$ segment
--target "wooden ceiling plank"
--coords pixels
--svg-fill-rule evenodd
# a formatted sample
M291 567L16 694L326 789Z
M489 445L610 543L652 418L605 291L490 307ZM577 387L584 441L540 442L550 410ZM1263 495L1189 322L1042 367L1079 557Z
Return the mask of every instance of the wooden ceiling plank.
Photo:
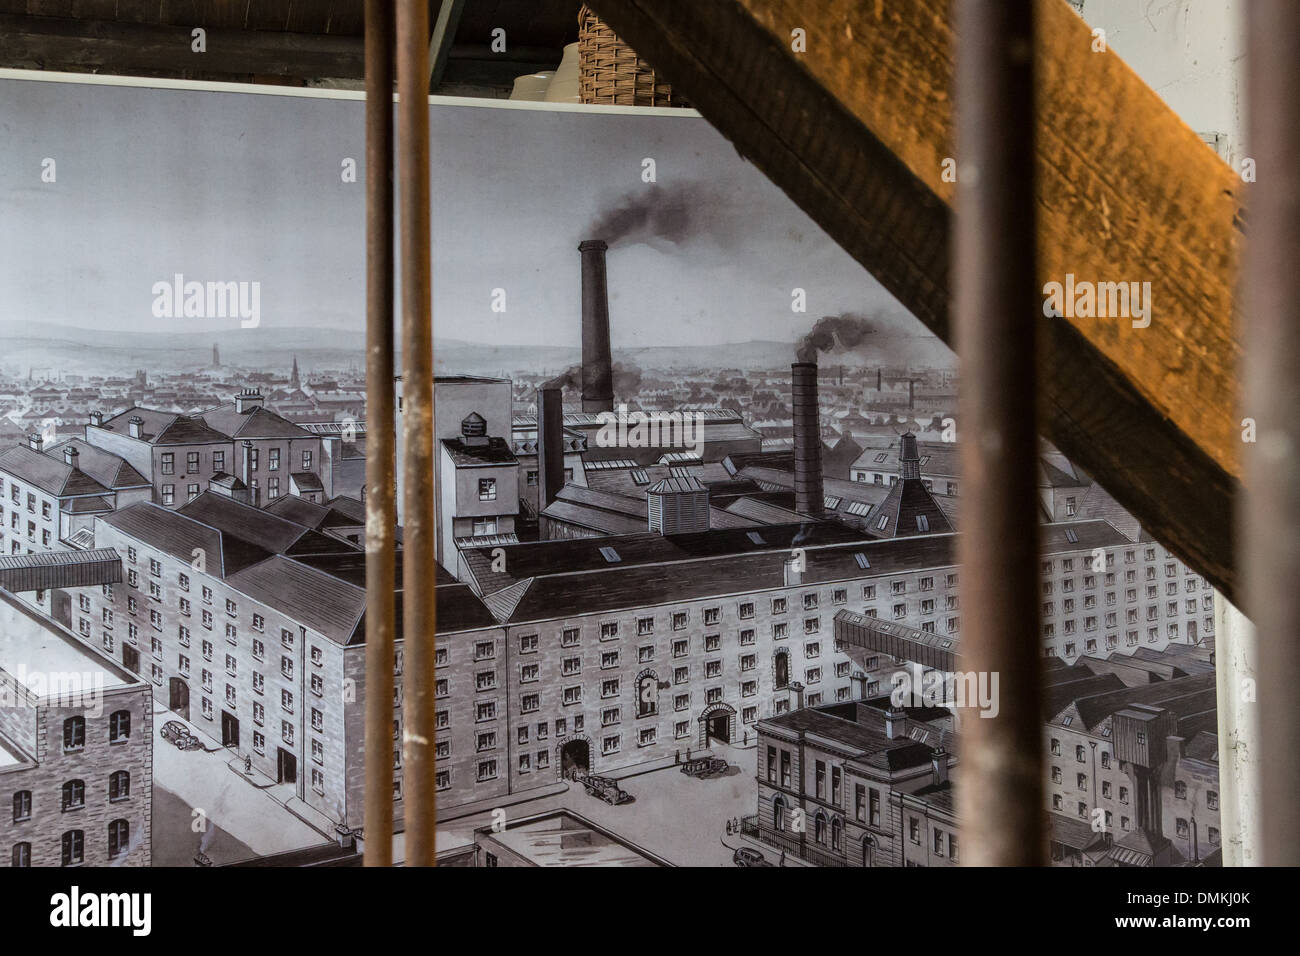
M1239 430L1233 413L1238 352L1232 325L1237 250L1241 239L1243 184L1113 52L1093 53L1091 31L1062 0L1038 0L1040 269L1041 279L1063 281L1066 273L1095 282L1151 281L1151 325L1134 329L1129 319L1043 319L1041 375L1044 432L1067 454L1097 478L1146 528L1233 599L1238 589L1230 512L1239 486ZM936 334L950 340L948 262L953 184L944 180L945 160L953 155L951 130L952 38L946 0L591 0L592 5L628 43L666 75L710 121ZM806 53L792 51L792 30L806 30Z

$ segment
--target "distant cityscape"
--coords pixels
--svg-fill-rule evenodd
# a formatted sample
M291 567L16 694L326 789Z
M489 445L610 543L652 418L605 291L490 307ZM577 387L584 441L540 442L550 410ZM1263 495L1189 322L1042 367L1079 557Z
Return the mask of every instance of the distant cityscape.
M440 857L449 865L552 865L548 833L574 830L618 865L953 865L961 859L951 787L961 768L951 679L960 673L956 377L952 369L873 366L831 355L821 363L759 369L638 368L626 362L512 372L507 376L440 375L436 383L439 464L438 544ZM5 624L0 669L27 710L0 729L15 813L3 826L15 864L355 864L364 845L361 791L363 677L365 388L359 367L256 369L227 365L216 346L204 367L113 376L37 370L0 379L0 598ZM1209 585L1152 540L1107 493L1047 444L1039 454L1043 534L1043 649L1049 660L1045 737L1053 861L1059 865L1205 865L1219 862L1212 596ZM595 439L614 398L628 411L699 416L697 446L602 447ZM90 711L45 676L53 662L110 702ZM400 645L394 720L394 792L401 821ZM907 675L940 691L930 698L899 696ZM487 825L496 806L512 807L505 832ZM189 827L196 810L209 815L204 832ZM686 806L678 828L661 824Z

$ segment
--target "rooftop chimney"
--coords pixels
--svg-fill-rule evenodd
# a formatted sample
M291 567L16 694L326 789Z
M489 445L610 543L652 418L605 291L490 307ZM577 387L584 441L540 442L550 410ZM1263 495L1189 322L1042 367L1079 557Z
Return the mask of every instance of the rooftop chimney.
M606 265L607 242L599 239L590 239L580 243L578 248L581 254L582 368L581 372L582 408L584 412L613 411L612 373Z
M38 432L29 434L28 439L30 448L37 451L42 451L43 445L43 436Z
M553 502L564 484L564 440L561 389L543 387L536 390L537 419L538 507L539 513Z
M76 447L72 445L68 445L65 449L64 455L66 464L74 468L78 468L79 457L79 453Z
M90 412L89 421L92 426L98 427L102 427L103 421L103 412L97 410Z
M947 783L949 778L948 752L940 747L931 752L931 757L934 785L939 786Z
M803 514L818 516L822 514L824 506L817 378L817 364L812 362L800 362L792 364L792 396L793 414L795 510Z
M142 437L142 428L144 421L140 416L134 416L128 420L129 434L130 438L139 439Z
M914 409L915 405L915 380L909 379L909 409Z
M237 413L243 414L251 411L256 408L261 406L263 401L262 396L258 389L243 389L235 399L235 404Z
M895 707L891 705L885 714L885 722L886 736L890 739L894 739L904 734L907 716L906 711L900 707Z

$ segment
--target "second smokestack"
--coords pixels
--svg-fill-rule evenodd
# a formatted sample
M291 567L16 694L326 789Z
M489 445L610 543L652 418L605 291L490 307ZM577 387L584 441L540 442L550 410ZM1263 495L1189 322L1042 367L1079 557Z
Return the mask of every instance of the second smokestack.
M818 397L817 364L800 362L792 364L792 397L793 421L795 510L803 514L818 516L823 513L824 503Z
M564 438L562 412L562 393L560 389L543 387L536 390L537 421L538 511L542 511L553 502L564 484Z
M582 364L581 380L582 392L582 411L587 412L613 411L612 373L606 264L607 243L599 239L590 239L580 243L578 248L581 254Z

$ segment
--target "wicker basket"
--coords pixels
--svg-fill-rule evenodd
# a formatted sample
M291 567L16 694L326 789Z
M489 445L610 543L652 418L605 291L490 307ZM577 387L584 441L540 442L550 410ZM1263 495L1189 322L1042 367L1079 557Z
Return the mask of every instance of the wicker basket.
M687 106L686 101L679 95L674 95L671 86L661 77L584 4L579 11L579 78L581 102L588 104L603 104L649 106Z

